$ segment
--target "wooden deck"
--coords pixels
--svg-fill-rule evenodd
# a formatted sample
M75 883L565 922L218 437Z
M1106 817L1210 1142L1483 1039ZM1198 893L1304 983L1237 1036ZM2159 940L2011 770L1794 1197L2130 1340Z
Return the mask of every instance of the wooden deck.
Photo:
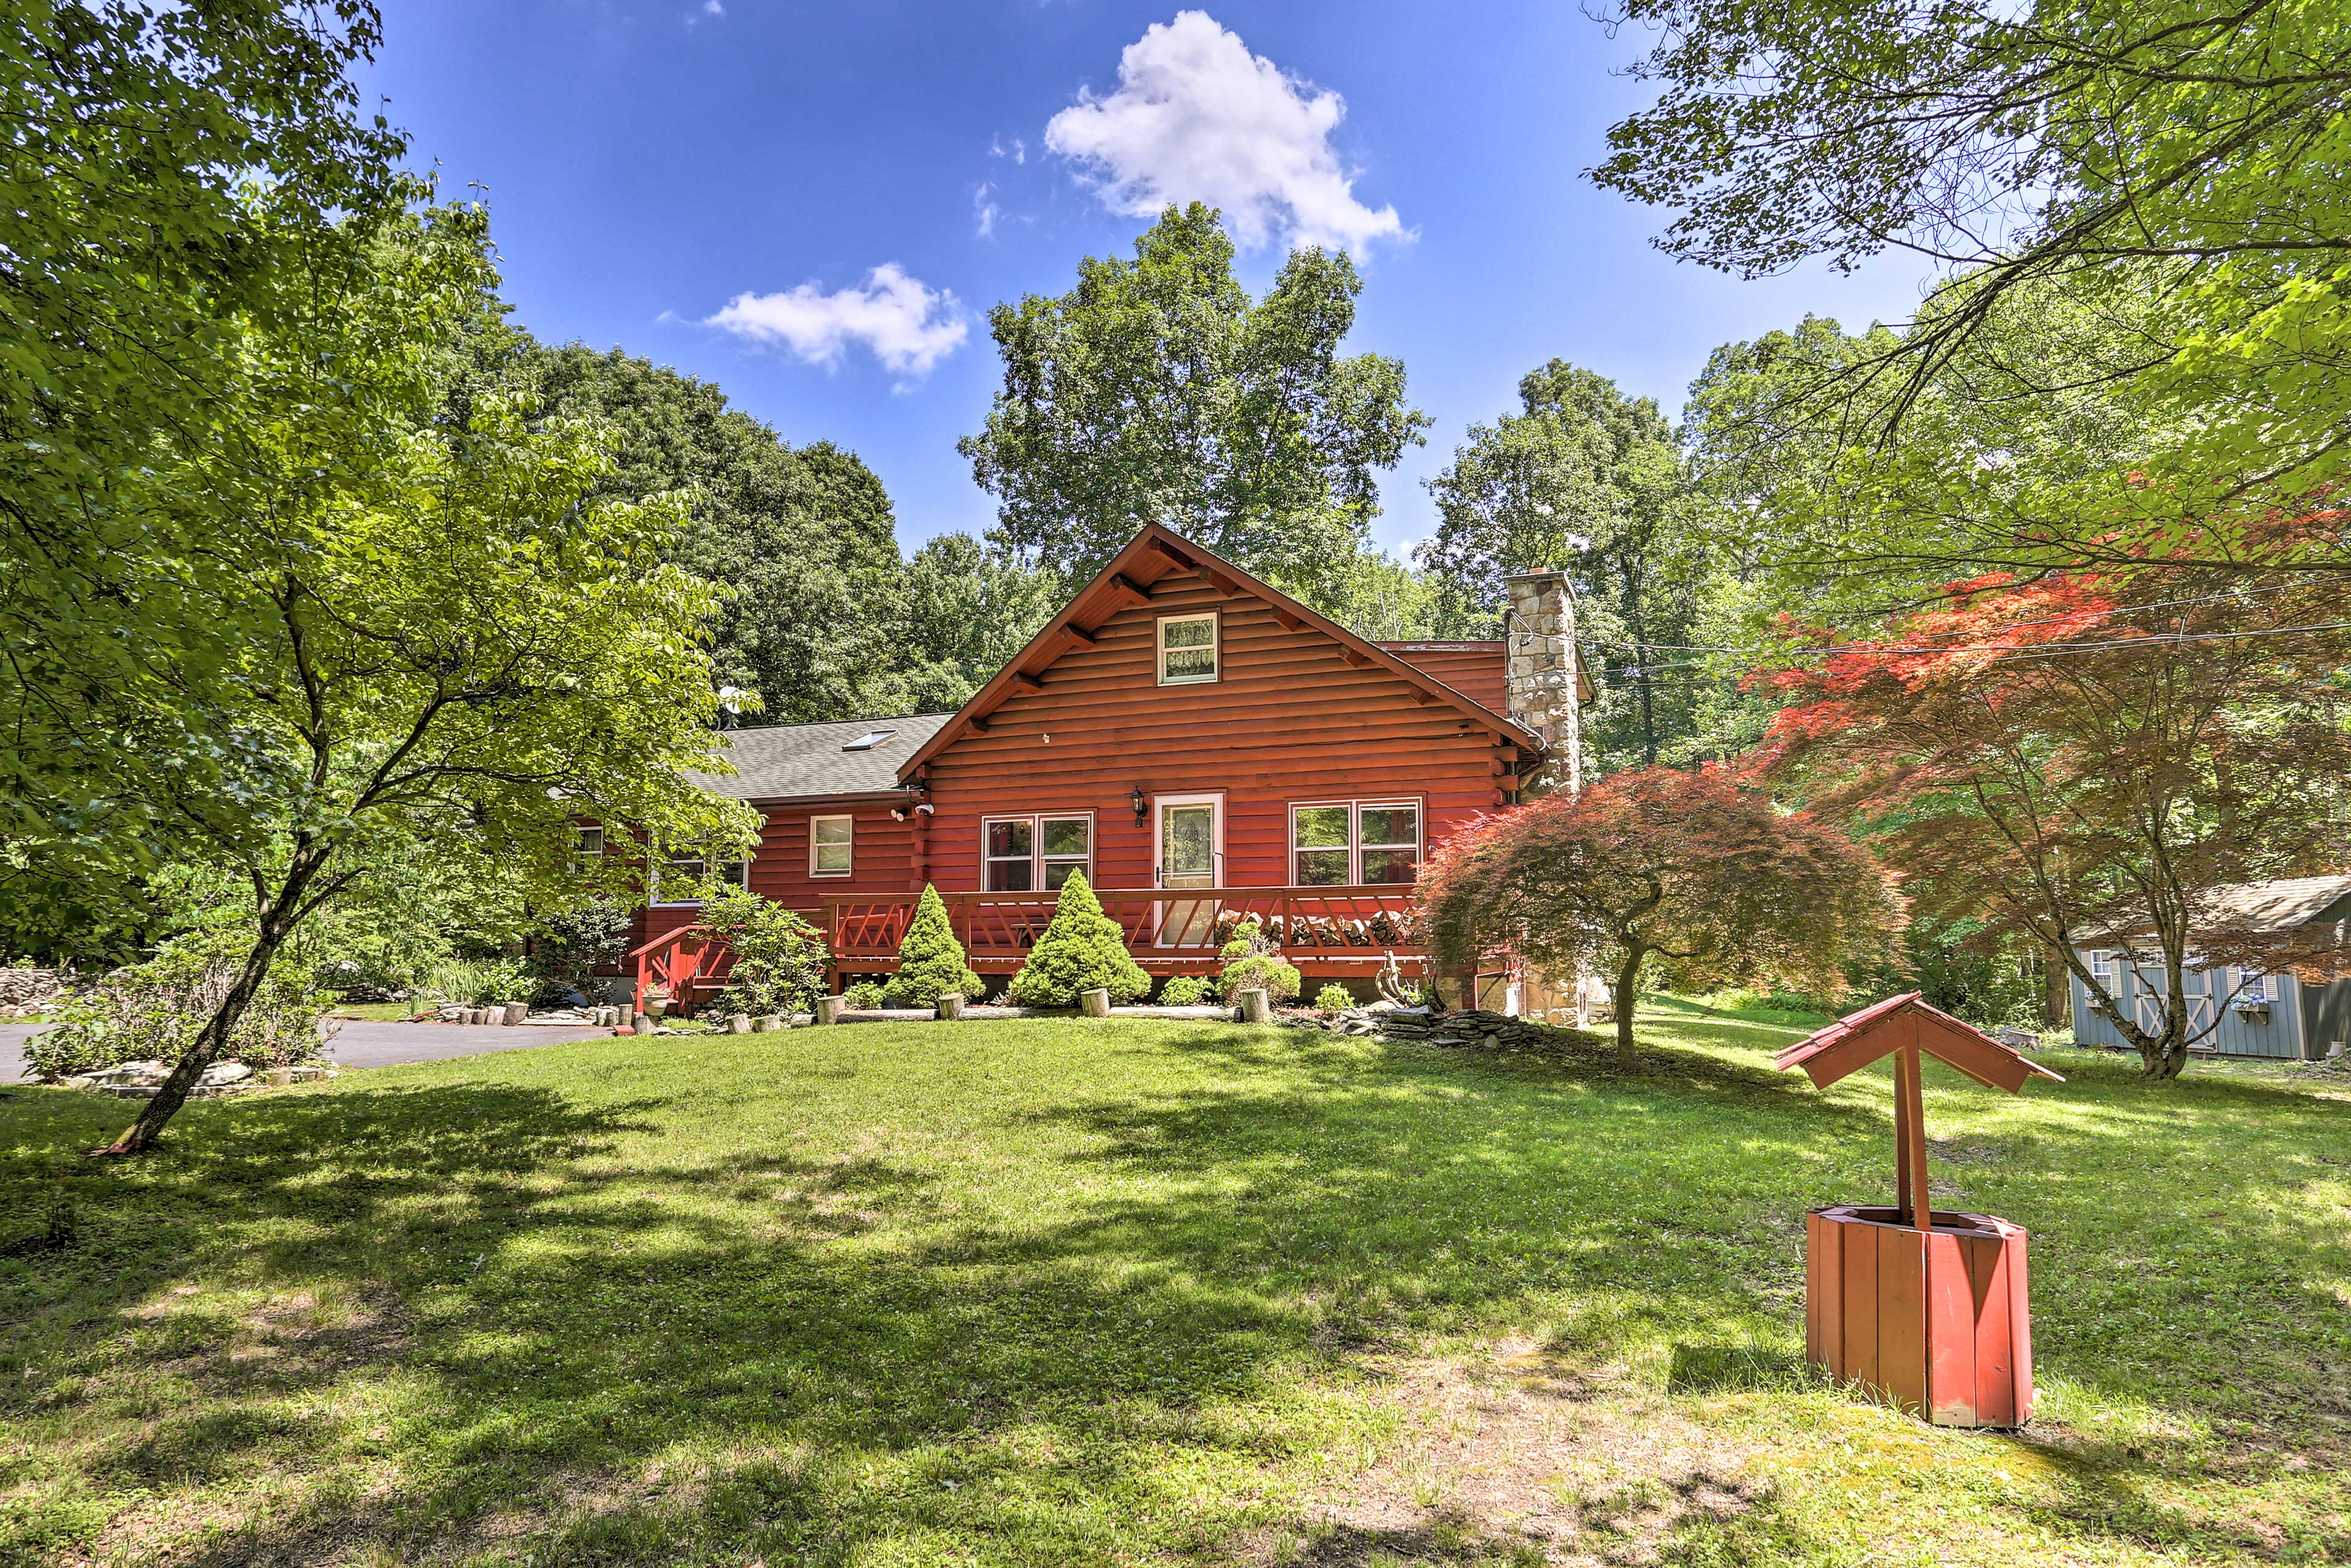
M1129 953L1153 975L1215 973L1218 950L1242 919L1257 917L1290 962L1322 974L1373 974L1393 955L1407 977L1426 974L1426 957L1409 885L1381 886L1097 890L1105 914L1121 926ZM1050 893L994 894L941 894L972 968L985 975L1016 971L1054 913L1057 898ZM837 974L886 973L896 969L898 950L918 900L916 895L843 895L825 897L828 945Z
M1382 886L1098 890L1105 914L1120 925L1129 953L1154 976L1216 973L1218 950L1241 920L1257 917L1290 961L1313 976L1369 977L1394 956L1405 977L1427 977L1429 964L1409 885ZM1019 969L1054 913L1057 899L1050 893L997 894L941 894L971 967L983 975L1008 975ZM888 974L898 967L898 953L918 894L829 894L823 900L831 987L837 991L849 976ZM630 952L624 963L634 975L638 1011L656 991L667 994L684 1013L723 989L732 960L721 938L695 925L667 933Z

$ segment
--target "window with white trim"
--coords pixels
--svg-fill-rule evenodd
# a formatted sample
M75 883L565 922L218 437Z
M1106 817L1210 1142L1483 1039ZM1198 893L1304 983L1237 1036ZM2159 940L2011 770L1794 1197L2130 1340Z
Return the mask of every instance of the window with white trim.
M605 848L605 830L601 826L586 826L579 829L571 865L573 873L584 874L594 872L599 868Z
M1290 808L1293 886L1374 885L1411 883L1422 853L1420 802L1372 800L1308 803Z
M1090 883L1093 879L1091 815L1040 815L982 820L984 888L989 892L1058 891L1072 872L1082 872Z
M1157 669L1159 685L1215 683L1219 674L1218 615L1211 612L1198 615L1162 617L1157 621Z
M2235 972L2234 1003L2241 1006L2264 1005L2275 999L2272 992L2272 977L2266 972L2256 969L2239 968Z
M2092 976L2102 984L2112 984L2114 954L2105 950L2091 950L2087 956L2089 968Z
M655 864L649 904L659 906L695 906L701 902L696 894L700 883L709 879L747 887L748 860L717 861L696 854L666 857ZM677 896L664 896L665 888Z
M809 873L811 877L848 877L853 873L853 817L843 815L812 816L810 820L810 857Z

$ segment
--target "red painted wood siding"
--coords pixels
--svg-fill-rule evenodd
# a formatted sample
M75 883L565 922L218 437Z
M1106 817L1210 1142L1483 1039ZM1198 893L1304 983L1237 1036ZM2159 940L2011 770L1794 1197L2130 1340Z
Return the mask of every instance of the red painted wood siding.
M1456 641L1452 642L1383 642L1377 645L1398 655L1439 681L1498 713L1508 713L1506 645L1500 641Z
M1175 570L1153 585L1150 604L1123 608L1096 627L1096 645L1066 653L1043 672L1040 691L1013 694L987 717L987 733L963 732L931 761L926 876L944 891L980 888L980 819L998 814L1092 812L1096 824L1095 883L1117 889L1154 885L1153 823L1136 824L1128 797L1138 784L1150 796L1225 792L1225 885L1289 885L1289 806L1332 800L1419 800L1425 847L1432 847L1467 819L1498 807L1495 759L1515 757L1450 706L1418 702L1409 681L1373 666L1350 666L1337 643L1309 627L1285 630L1271 606L1252 597L1226 597L1198 572ZM1155 684L1156 622L1162 615L1219 613L1220 678L1213 684L1164 686Z
M914 836L909 825L892 820L890 805L878 803L829 804L754 803L767 817L748 875L751 890L800 912L821 929L825 923L824 894L849 891L919 892L922 883L914 875ZM810 873L810 818L840 815L853 818L852 877L812 877ZM696 905L658 905L638 911L628 946L632 947L696 922L700 911Z

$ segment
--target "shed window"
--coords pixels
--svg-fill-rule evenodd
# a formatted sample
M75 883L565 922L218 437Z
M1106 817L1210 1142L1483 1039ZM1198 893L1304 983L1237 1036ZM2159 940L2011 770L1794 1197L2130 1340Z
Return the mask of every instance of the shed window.
M841 877L852 873L853 818L846 815L811 817L810 874L814 876Z
M2255 969L2240 969L2236 971L2235 1004L2247 1006L2265 1004L2273 1000L2271 977L2265 972Z
M2102 984L2111 984L2113 977L2113 955L2104 950L2093 950L2087 955L2089 969L2093 977Z
M1400 884L1414 882L1421 854L1420 806L1416 801L1352 801L1301 805L1291 808L1293 886Z
M1202 615L1162 618L1158 622L1158 685L1213 683L1218 676L1218 618L1214 612Z
M983 820L984 883L989 892L1057 891L1073 872L1082 872L1092 881L1092 818L1088 815L1040 815L1032 817L994 818Z

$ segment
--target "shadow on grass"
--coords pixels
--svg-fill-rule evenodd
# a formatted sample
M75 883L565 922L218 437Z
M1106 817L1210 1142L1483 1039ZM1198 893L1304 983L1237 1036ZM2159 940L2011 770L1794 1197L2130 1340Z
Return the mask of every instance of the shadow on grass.
M1562 1343L1670 1343L1695 1321L1744 1330L1724 1342L1674 1343L1667 1386L1691 1394L1759 1388L1791 1371L1784 1342L1802 1251L1786 1228L1839 1177L1813 1151L1882 1143L1883 1115L1760 1067L1684 1048L1496 1060L1416 1047L1373 1050L1283 1032L1207 1030L1162 1035L1152 1048L1217 1063L1226 1085L1042 1101L1001 1125L1049 1135L1061 1202L1039 1216L970 1210L942 1171L865 1150L805 1158L783 1129L691 1164L658 1164L671 1099L640 1092L597 1103L517 1083L364 1087L201 1106L156 1157L99 1168L77 1155L120 1112L56 1092L0 1108L0 1203L31 1213L56 1189L81 1193L86 1221L74 1249L0 1265L0 1416L83 1437L87 1482L120 1499L386 1458L372 1490L319 1488L216 1536L179 1541L175 1562L222 1564L328 1559L360 1542L453 1558L526 1539L558 1561L633 1563L693 1552L814 1563L853 1561L878 1542L984 1545L994 1562L1098 1562L1130 1553L1147 1518L1157 1551L1212 1557L1232 1540L1234 1508L1188 1502L1198 1474L1246 1476L1323 1440L1247 1410L1302 1369L1347 1378L1354 1349L1427 1331L1475 1330L1582 1303ZM1792 1525L1751 1498L1675 1517L1659 1549L1667 1563L1803 1561ZM2080 1458L2082 1531L2136 1530L2121 1498L2160 1472L2154 1458ZM1317 1563L1510 1560L1441 1555L1411 1530L1323 1535ZM19 1545L98 1527L82 1500L59 1493L57 1516L10 1526ZM2064 1158L2105 1134L2038 1133ZM1278 1497L1254 1506L1277 1521L1296 1516Z

